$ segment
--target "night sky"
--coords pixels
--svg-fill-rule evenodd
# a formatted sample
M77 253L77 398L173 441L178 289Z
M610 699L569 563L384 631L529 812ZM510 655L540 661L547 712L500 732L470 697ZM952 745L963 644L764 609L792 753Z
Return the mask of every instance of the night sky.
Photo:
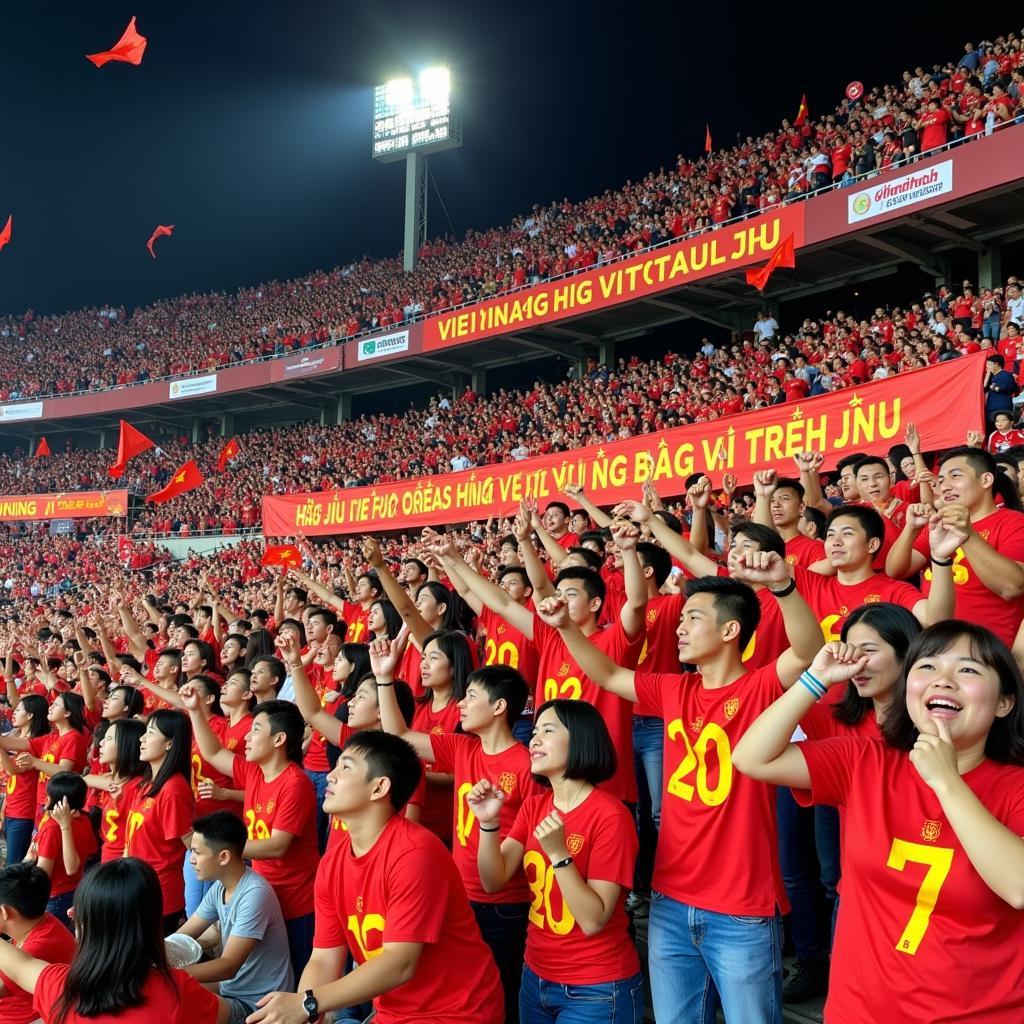
M894 82L905 67L930 64L962 53L962 29L889 4L881 33L874 14L849 7L807 18L802 28L769 6L715 10L716 23L693 24L694 3L516 3L294 0L190 3L6 2L0 3L0 125L0 224L14 213L14 239L0 255L0 312L53 311L112 303L130 306L185 292L232 288L346 263L362 254L393 255L401 246L404 165L380 165L369 157L372 85L428 64L448 62L464 127L464 148L432 158L431 167L455 231L504 223L536 201L591 195L673 160L677 151L699 154L708 120L717 144L770 129L794 113L806 90L812 115L834 107L848 81ZM113 47L132 14L149 42L142 64L93 67L83 55ZM986 13L969 19L973 31L991 37L1014 26ZM157 242L158 260L150 259L144 244L157 223L176 224L175 237ZM439 235L448 225L432 190L430 233ZM849 20L837 44L826 27Z

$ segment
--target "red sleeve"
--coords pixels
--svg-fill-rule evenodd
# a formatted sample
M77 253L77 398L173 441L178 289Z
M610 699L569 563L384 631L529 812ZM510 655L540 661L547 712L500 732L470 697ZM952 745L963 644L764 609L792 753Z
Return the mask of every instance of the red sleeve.
M670 680L678 680L677 676L660 673L636 672L634 676L634 684L637 696L636 705L636 713L642 716L664 718L663 695Z
M445 863L449 856L443 848L423 844L410 847L389 865L387 914L383 942L405 942L436 943L440 940L449 894L444 887L449 877L449 865ZM436 884L424 885L424 879L434 879Z
M513 840L525 848L528 837L534 829L533 818L535 805L538 798L532 798L524 801L520 807L515 820L506 838Z
M433 761L434 771L441 773L454 774L455 760L459 747L468 742L478 742L463 734L444 733L430 736L431 746L434 756Z
M805 761L811 781L811 790L793 789L794 798L803 806L822 804L839 807L845 805L847 794L851 786L856 762L868 745L862 738L838 737L819 741L807 740L797 745Z
M315 918L314 948L327 949L347 947L347 935L339 913L339 896L341 889L340 878L336 877L336 865L345 854L341 851L347 851L347 843L343 842L327 852L316 874L314 890Z
M70 964L51 964L43 969L37 979L33 996L33 1009L39 1017L45 1020L50 1020L53 1016L52 1011L65 986L65 982L70 970Z
M53 819L48 818L40 827L37 840L38 856L56 860L61 858L63 848L60 828Z
M279 800L279 808L273 823L273 830L282 830L294 836L302 836L311 825L315 810L316 801L314 788L306 775L300 772L292 774L280 791Z
M219 997L181 969L174 969L173 974L179 997L179 1005L176 1019L194 1024L216 1024L219 1008Z
M587 881L597 880L615 883L628 890L633 887L634 869L639 843L632 817L623 804L616 803L613 807L615 813L607 815L594 832L592 839Z
M159 810L158 814L164 838L168 840L178 838L191 832L195 813L195 802L190 786L186 783L182 786L165 785L158 796Z
M238 788L245 789L251 767L258 770L258 766L249 764L243 756L235 755L234 759L232 777L234 785Z

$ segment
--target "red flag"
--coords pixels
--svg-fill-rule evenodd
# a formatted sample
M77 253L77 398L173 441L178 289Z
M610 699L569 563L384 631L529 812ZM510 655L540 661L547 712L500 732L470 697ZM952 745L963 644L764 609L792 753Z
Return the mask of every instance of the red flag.
M219 473L225 470L228 461L238 455L240 450L239 445L236 439L233 436L224 446L219 455L217 468Z
M712 138L709 125L710 124L706 124L705 153L712 153Z
M144 498L146 502L159 503L168 501L175 497L195 489L204 484L204 477L195 462L191 460L181 466L175 473L170 481L163 489Z
M147 243L147 248L153 258L157 258L154 251L154 243L159 237L166 236L172 236L174 225L165 226L163 225L158 225Z
M153 447L155 443L125 421L121 419L119 441L116 461L108 470L109 475L115 478L122 476L128 461L133 457Z
M746 271L746 282L760 291L764 290L773 271L779 266L795 268L795 258L794 235L788 235L777 248L766 265L762 268L753 268Z
M12 232L12 215L9 215L4 228L0 232L0 249L4 248L11 240Z
M133 16L118 43L111 50L85 56L98 68L111 61L118 62L124 62L136 65L140 65L148 40L136 31L136 18Z
M35 451L34 456L36 458L47 457L51 456L51 450L44 435L41 439Z
M806 94L803 94L800 103L797 115L794 121L794 126L798 127L804 125L808 117L808 107Z
M302 563L302 557L297 547L292 545L267 546L261 560L261 566L280 566L284 568L293 568L300 567Z

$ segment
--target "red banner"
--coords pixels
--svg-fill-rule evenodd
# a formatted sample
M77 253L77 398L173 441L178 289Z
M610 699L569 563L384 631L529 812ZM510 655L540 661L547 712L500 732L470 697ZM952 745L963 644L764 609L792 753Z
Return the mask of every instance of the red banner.
M128 509L128 490L91 491L0 496L0 521L23 521L101 517L126 517Z
M424 321L424 351L442 349L580 315L680 287L694 281L766 261L783 239L792 234L797 248L804 244L804 203L794 205L634 257L567 278L523 289L476 305L463 311L441 314Z
M925 451L963 444L967 429L984 429L981 384L985 358L980 354L796 403L790 403L602 445L461 472L329 492L264 497L263 524L265 536L322 535L414 529L429 525L457 523L511 514L523 498L533 497L542 503L563 497L565 486L582 485L591 499L601 505L639 495L640 485L649 478L664 496L680 495L690 474L702 471L718 486L724 472L731 472L745 485L757 469L773 467L789 476L795 472L792 456L803 449L824 453L826 470L851 451L884 453L902 439L908 421L917 425Z

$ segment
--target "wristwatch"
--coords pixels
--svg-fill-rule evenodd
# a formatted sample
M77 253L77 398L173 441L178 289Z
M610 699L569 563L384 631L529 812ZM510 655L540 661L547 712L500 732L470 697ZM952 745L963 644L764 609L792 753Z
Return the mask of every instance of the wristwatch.
M308 1016L309 1024L314 1024L320 1018L319 1004L313 993L312 989L305 991L302 1005Z

